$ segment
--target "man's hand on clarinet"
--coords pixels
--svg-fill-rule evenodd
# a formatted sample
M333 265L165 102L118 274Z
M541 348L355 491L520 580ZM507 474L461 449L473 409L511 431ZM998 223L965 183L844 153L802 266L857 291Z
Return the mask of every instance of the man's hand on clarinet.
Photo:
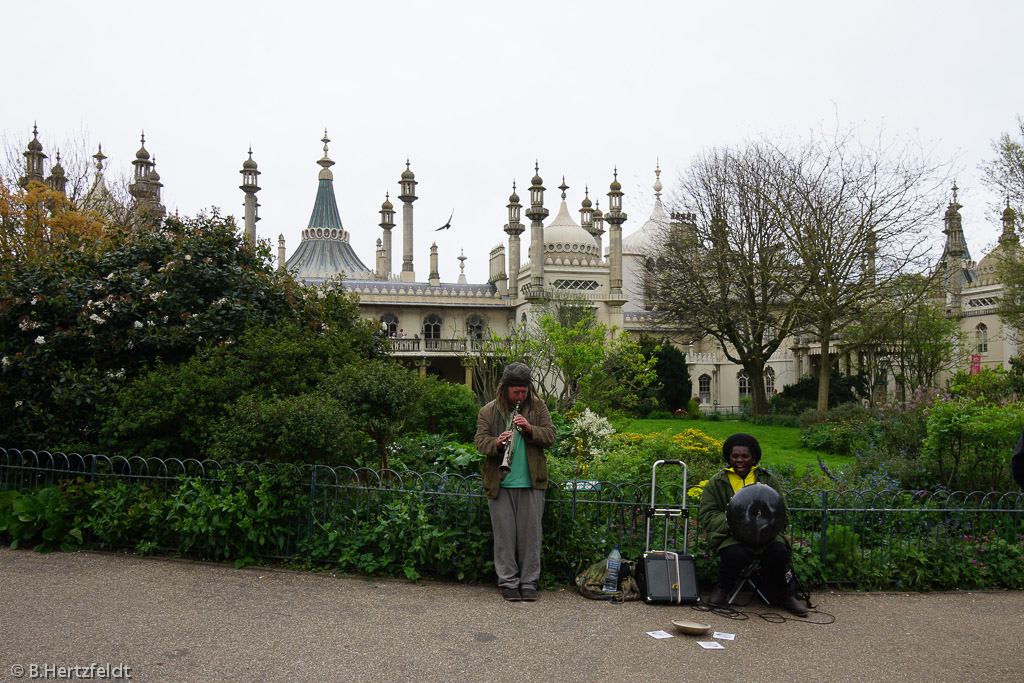
M512 436L514 430L503 431L498 437L497 444L499 447L503 447L508 439Z
M514 416L513 421L516 426L527 434L527 435L532 436L532 427L525 417L521 414Z

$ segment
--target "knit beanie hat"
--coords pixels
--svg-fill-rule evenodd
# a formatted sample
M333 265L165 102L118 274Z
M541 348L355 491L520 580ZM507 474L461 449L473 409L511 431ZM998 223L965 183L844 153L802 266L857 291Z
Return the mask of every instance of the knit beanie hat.
M726 439L723 445L723 456L726 463L730 462L729 457L732 451L735 446L746 446L752 455L754 464L759 463L762 454L760 446L756 438L749 434L745 433L736 433Z
M529 367L523 363L519 362L513 362L507 366L502 376L502 383L506 386L529 387L531 380L531 371Z

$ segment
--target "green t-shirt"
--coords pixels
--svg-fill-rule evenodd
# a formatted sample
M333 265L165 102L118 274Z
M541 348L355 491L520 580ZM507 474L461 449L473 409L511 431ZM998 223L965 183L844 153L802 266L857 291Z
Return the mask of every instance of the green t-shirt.
M513 456L509 472L502 480L500 486L504 488L532 488L532 480L527 459L525 445L525 435L521 432L516 432L513 437ZM506 419L506 429L510 428L510 420Z

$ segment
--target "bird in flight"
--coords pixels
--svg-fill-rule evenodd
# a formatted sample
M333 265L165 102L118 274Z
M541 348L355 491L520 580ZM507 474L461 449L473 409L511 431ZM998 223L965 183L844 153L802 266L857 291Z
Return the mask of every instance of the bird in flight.
M454 213L454 210L453 210L446 224L436 229L435 231L438 231L448 229L451 227L451 219Z

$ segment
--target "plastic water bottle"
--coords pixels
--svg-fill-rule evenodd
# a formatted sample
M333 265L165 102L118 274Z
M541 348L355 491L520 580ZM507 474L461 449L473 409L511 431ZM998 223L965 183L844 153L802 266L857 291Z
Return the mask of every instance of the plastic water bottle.
M619 574L621 562L621 557L618 546L615 546L607 558L607 563L606 578L602 590L607 593L613 593L619 591Z

